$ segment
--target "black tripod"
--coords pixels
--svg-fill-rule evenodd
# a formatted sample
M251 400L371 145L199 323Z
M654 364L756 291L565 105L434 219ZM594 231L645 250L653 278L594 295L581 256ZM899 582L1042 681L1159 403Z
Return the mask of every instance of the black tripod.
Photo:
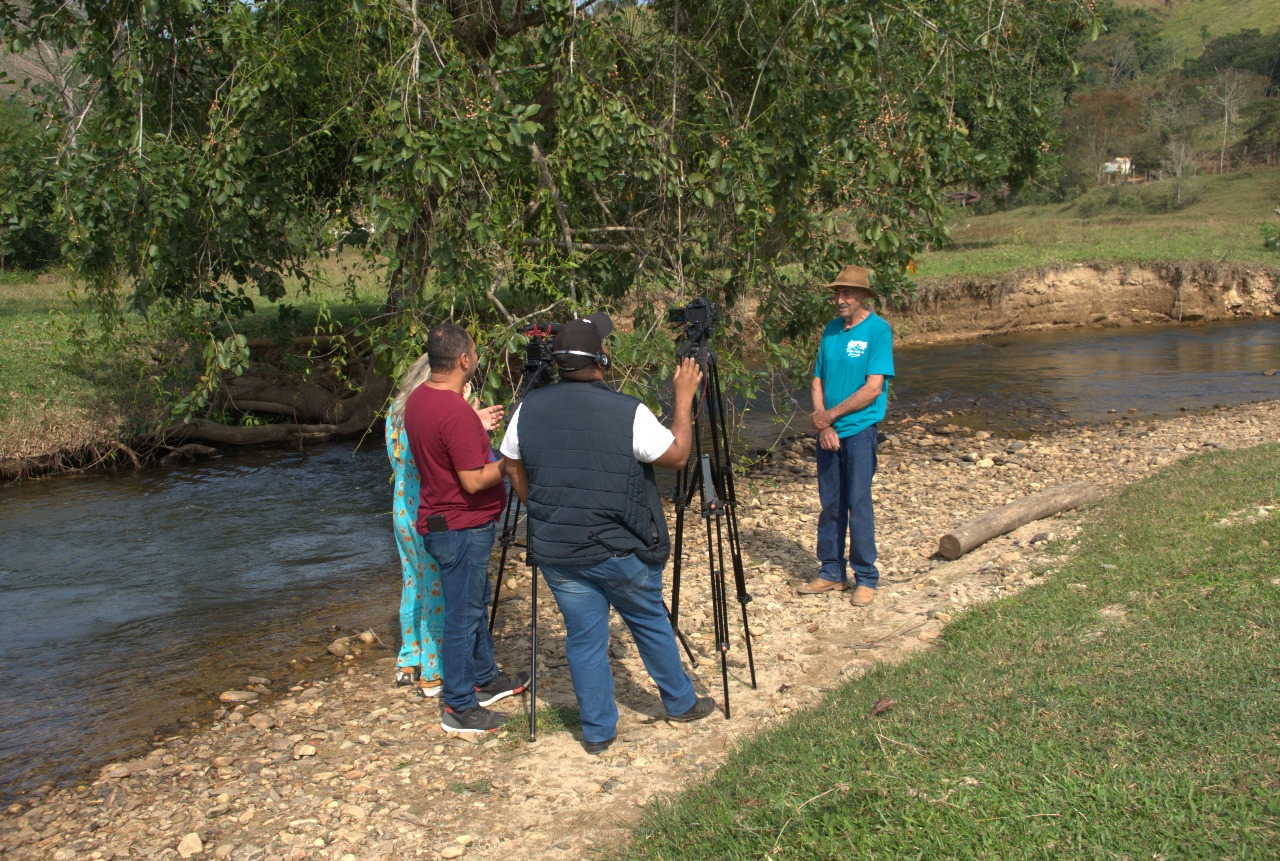
M559 327L554 324L534 324L521 329L530 338L526 348L526 359L522 366L522 376L512 409L513 415L516 407L528 392L554 380L554 369L547 339ZM499 568L496 575L488 627L491 635L495 627L500 593L509 550L514 547L528 548L527 523L525 544L518 543L517 534L522 504L512 488L508 493L499 541L501 547ZM531 557L526 554L526 562L530 569L531 581L530 639L531 643L529 694L529 741L536 740L536 684L538 567Z
M703 391L695 403L693 423L693 450L689 461L677 476L675 495L676 523L673 558L671 621L674 629L679 633L678 621L685 511L699 495L701 500L701 515L705 523L705 536L712 602L714 635L720 658L725 717L730 718L728 674L729 631L726 568L726 543L738 601L741 607L743 636L746 647L752 689L757 688L747 607L752 597L747 593L735 510L736 500L730 461L730 447L717 365L714 354L705 340L710 327L699 330L676 352L679 358L694 356L704 371ZM698 661L681 633L680 639L692 663L697 667Z

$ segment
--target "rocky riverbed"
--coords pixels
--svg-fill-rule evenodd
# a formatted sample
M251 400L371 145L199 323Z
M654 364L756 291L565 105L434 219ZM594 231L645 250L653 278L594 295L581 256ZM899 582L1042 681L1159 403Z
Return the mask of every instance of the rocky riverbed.
M854 609L842 593L800 597L794 588L812 575L817 491L811 440L795 440L749 477L736 480L757 687L751 689L741 621L730 580L729 721L720 713L690 725L671 725L625 631L615 619L614 655L621 720L619 741L601 757L585 754L573 726L574 702L564 658L562 628L546 589L539 590L538 739L529 742L524 698L505 700L496 707L514 716L508 731L483 738L451 737L440 730L438 708L393 685L392 633L376 629L317 658L320 666L338 662L334 674L284 690L268 678L249 678L205 729L163 740L139 759L112 764L79 786L40 791L0 816L0 854L11 859L229 858L238 861L264 859L509 858L575 859L619 841L654 796L675 791L715 769L735 739L816 703L837 683L930 646L953 616L973 605L1011 595L1051 575L1088 509L1028 524L949 563L935 555L940 535L977 515L1060 482L1091 481L1109 492L1193 453L1280 442L1280 401L1162 420L1123 419L1105 427L1060 429L1022 442L962 432L941 415L921 415L900 425L881 447L876 492L882 579L875 604ZM699 519L694 520L681 600L681 626L703 658L694 673L701 689L723 703ZM529 662L530 579L519 560L510 560L500 610L499 658L512 670ZM59 707L92 708L91 702L68 702Z

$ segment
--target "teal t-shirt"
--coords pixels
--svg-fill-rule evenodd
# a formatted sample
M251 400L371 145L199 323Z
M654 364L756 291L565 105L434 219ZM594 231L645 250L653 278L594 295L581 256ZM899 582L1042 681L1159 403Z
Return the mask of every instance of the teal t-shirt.
M877 398L862 410L840 417L833 425L840 439L848 438L877 423L886 415L888 380L894 376L892 349L892 332L888 323L876 314L872 313L846 332L843 320L838 318L828 323L822 334L814 375L822 380L825 410L834 407L864 385L869 374L886 376L886 384Z

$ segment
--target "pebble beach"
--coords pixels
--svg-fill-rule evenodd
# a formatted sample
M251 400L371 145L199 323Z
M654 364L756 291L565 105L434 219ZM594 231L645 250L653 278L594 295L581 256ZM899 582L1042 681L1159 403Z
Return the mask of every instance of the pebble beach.
M1089 482L1105 495L1198 452L1280 442L1280 402L1268 401L1165 419L1120 418L1105 426L1061 427L1027 439L1005 439L959 428L945 415L922 414L899 423L881 444L875 490L881 581L873 605L855 609L844 592L799 596L794 589L814 575L817 493L812 439L793 439L745 476L735 478L756 685L752 689L741 617L730 577L729 720L720 712L694 724L669 724L629 637L615 616L612 646L621 719L618 741L600 757L585 754L573 723L574 700L563 653L563 629L547 589L539 589L537 706L541 731L529 741L527 697L510 698L494 707L513 716L505 732L475 736L451 736L440 728L438 705L394 686L394 632L384 629L386 613L346 626L364 633L334 643L314 660L327 671L311 681L287 686L267 677L248 677L199 728L163 739L138 758L110 764L76 785L45 788L8 806L0 817L0 855L7 859L222 859L266 861L528 857L571 860L618 845L655 796L676 791L714 770L735 740L818 703L832 686L930 647L952 619L974 605L1006 598L1053 576L1092 510L1088 507L1025 524L950 562L937 555L939 536L986 512L1061 483ZM705 551L686 557L679 623L700 659L693 672L698 689L723 704L720 663L714 645ZM509 671L529 666L530 577L521 559L509 559L499 610L498 658ZM1259 516L1280 517L1273 505Z

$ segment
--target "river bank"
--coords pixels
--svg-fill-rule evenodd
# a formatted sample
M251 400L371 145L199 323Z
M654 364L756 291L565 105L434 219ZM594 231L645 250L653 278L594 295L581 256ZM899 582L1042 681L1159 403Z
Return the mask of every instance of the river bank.
M1280 440L1280 402L1268 402L1163 420L1125 420L1091 428L1065 428L1025 441L962 433L943 415L917 415L883 443L876 489L882 582L873 606L853 609L843 595L797 596L793 588L812 574L816 485L810 441L793 441L737 487L757 686L749 688L740 617L730 614L730 721L718 714L692 725L672 726L657 718L662 709L625 633L613 641L621 720L619 741L603 757L585 755L571 728L573 700L563 656L561 627L544 590L540 592L538 706L544 727L535 743L526 742L521 701L503 701L515 727L495 738L464 740L442 734L435 704L415 700L392 684L392 634L376 619L351 619L346 627L373 632L346 660L318 651L317 666L338 666L338 674L285 690L272 679L245 679L246 700L262 695L261 703L228 704L208 728L159 741L146 756L108 766L81 786L47 790L9 806L0 823L0 851L12 858L90 859L188 857L251 859L432 857L503 858L513 850L539 858L574 858L624 838L627 826L654 796L674 791L714 769L734 739L820 701L829 687L930 646L956 612L1033 586L1058 557L1088 511L1031 523L950 563L933 556L940 534L985 511L1062 481L1091 481L1110 491L1203 449L1244 447ZM500 612L499 658L511 669L528 663L529 577L512 559ZM687 559L681 626L705 655L712 640L705 572ZM719 664L712 654L694 672L701 687L722 703Z
M1280 270L1268 266L1190 262L1153 262L1141 264L1090 263L1057 265L1010 272L998 278L948 277L924 284L902 312L886 314L895 327L895 343L922 344L1065 327L1121 328L1135 325L1198 322L1280 316Z
M1144 264L1066 264L1011 272L996 278L940 278L922 284L914 297L903 306L880 311L894 327L896 344L905 347L962 341L996 335L1070 328L1117 328L1156 324L1262 319L1280 316L1280 269L1252 264L1213 264L1189 262L1156 262ZM140 466L163 459L205 458L217 452L206 446L189 446L178 450L152 435L131 438L123 429L155 424L128 413L124 404L99 402L91 410L77 409L63 416L56 408L44 413L34 425L14 412L0 414L0 481L81 471L94 468ZM10 392L8 402L12 408L20 400L18 392Z

